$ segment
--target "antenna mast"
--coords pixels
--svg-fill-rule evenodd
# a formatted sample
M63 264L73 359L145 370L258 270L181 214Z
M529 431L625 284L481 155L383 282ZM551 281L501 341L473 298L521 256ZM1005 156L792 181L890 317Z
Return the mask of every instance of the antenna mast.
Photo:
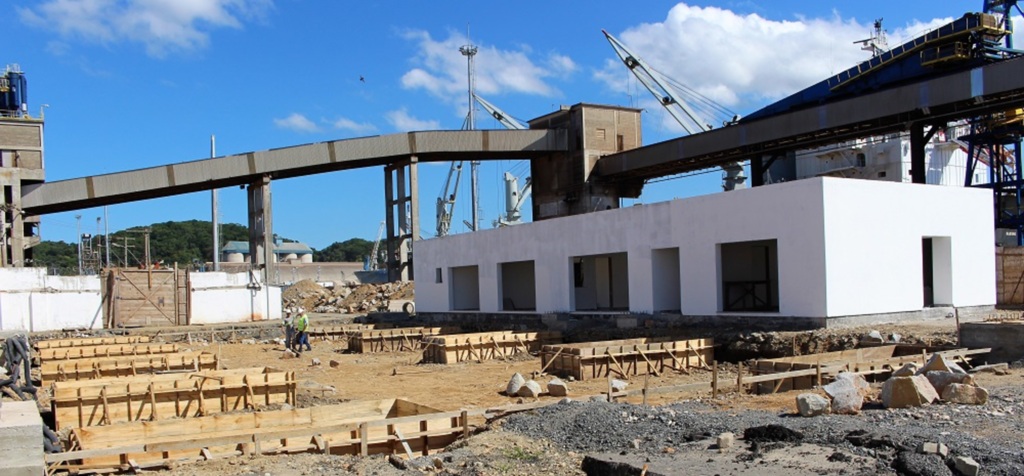
M474 63L474 58L479 49L469 41L469 29L467 25L467 39L468 43L459 48L460 53L467 57L468 89L468 105L467 130L475 130L474 98L475 92ZM478 159L471 161L471 190L472 212L472 222L471 231L477 231L479 228L479 193L478 170L480 163Z

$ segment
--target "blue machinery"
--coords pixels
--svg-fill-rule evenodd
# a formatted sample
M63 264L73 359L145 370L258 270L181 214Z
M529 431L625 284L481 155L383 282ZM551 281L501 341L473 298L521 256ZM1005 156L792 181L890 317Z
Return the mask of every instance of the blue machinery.
M993 203L996 229L1014 229L1018 246L1024 245L1024 210L1022 206L1022 190L1024 183L1022 176L1021 160L1022 156L1021 139L1024 134L1021 109L1013 109L1000 114L972 119L970 133L959 138L968 144L968 160L964 186L984 187L993 189ZM1017 0L985 0L985 13L994 15L1007 32L1012 33L1012 22L1011 15L1014 9L1021 13ZM974 171L979 161L989 166L988 184L973 184ZM1013 52L1012 34L1006 34L1004 51Z
M27 82L24 74L17 65L12 65L7 67L0 79L0 116L19 117L27 113Z
M1016 0L985 0L983 13L970 13L953 22L887 51L801 91L746 116L740 122L757 120L794 110L831 102L907 83L916 79L970 70L980 66L1019 56L1023 53L1013 49L1011 15L1013 11L1021 12ZM993 188L995 224L996 228L1016 230L1017 245L1024 245L1024 209L1022 201L1024 182L1021 172L1021 139L1024 134L1024 110L1013 109L969 119L971 133L958 138L968 144L968 158L964 185ZM926 183L925 145L936 132L947 127L945 123L914 122L910 124L911 156L911 178L913 183ZM751 161L753 185L764 184L764 173L781 155L766 159L756 158ZM989 166L988 184L973 184L974 173L979 161Z

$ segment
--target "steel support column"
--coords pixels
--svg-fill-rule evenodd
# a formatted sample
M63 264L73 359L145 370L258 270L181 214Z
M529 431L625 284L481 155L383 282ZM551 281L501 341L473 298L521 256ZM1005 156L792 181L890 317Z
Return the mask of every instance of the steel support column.
M270 181L270 176L264 176L248 185L247 191L248 205L249 249L249 257L251 269L255 272L260 272L261 281L265 284L269 283L274 277L273 269L274 265L271 198Z
M750 162L751 172L751 186L754 187L764 185L764 174L765 168L763 158L762 156L757 156L752 158Z
M921 122L916 122L911 124L910 129L911 167L911 178L912 183L927 184L926 146L927 144L939 129L939 126L934 125L925 133L925 124Z
M388 281L406 281L414 279L413 267L412 242L417 241L420 235L418 221L419 210L418 199L418 175L417 168L418 160L415 155L406 160L385 166L386 240Z

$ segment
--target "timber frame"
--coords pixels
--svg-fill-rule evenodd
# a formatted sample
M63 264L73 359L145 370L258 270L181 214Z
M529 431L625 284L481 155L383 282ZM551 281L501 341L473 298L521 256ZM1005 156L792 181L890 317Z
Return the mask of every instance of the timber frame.
M137 375L160 372L217 370L219 366L219 358L214 354L203 352L181 352L177 353L137 356L106 357L44 362L40 365L40 376L43 387L57 381L84 380Z
M106 379L56 382L51 385L52 392L51 405L57 430L114 424L135 421L153 421L171 418L188 418L286 403L296 405L296 382L294 372L285 372L267 368L243 368L230 370L144 375Z
M441 334L443 328L437 327L406 327L408 328L378 329L356 331L348 338L348 348L349 352L362 353L404 351L413 351L420 350L423 340L427 337Z
M492 332L441 335L426 337L423 342L423 362L446 364L468 361L478 361L497 359L506 359L520 353L533 353L541 350L543 345L562 341L562 334L558 331L524 332L500 331Z
M70 434L71 447L68 452L46 455L49 475L58 471L77 472L105 472L127 469L170 467L178 463L245 454L253 456L300 452L363 455L399 452L408 457L431 454L469 433L468 411L441 412L429 407L398 399L376 401L356 401L310 408L223 415L149 422L137 422L100 427L76 428Z
M710 369L709 362L713 362L713 339L697 339L676 341L650 338L636 338L620 340L553 345L545 345L540 352L542 368L541 373L548 372L565 377L572 377L577 380L613 376L628 379L632 376L650 374L658 375L669 370L688 373L687 369L696 367Z

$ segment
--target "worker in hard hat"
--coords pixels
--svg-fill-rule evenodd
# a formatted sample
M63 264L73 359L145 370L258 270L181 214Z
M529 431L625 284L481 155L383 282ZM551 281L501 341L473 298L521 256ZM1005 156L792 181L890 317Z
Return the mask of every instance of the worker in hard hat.
M292 349L295 338L295 319L294 314L295 310L291 307L287 307L285 310L285 314L282 321L285 333L285 345L286 349Z
M308 337L309 322L309 318L304 308L299 307L298 310L298 316L295 320L295 343L293 349L296 353L301 353L303 344L305 346L307 351L311 351L311 348Z

